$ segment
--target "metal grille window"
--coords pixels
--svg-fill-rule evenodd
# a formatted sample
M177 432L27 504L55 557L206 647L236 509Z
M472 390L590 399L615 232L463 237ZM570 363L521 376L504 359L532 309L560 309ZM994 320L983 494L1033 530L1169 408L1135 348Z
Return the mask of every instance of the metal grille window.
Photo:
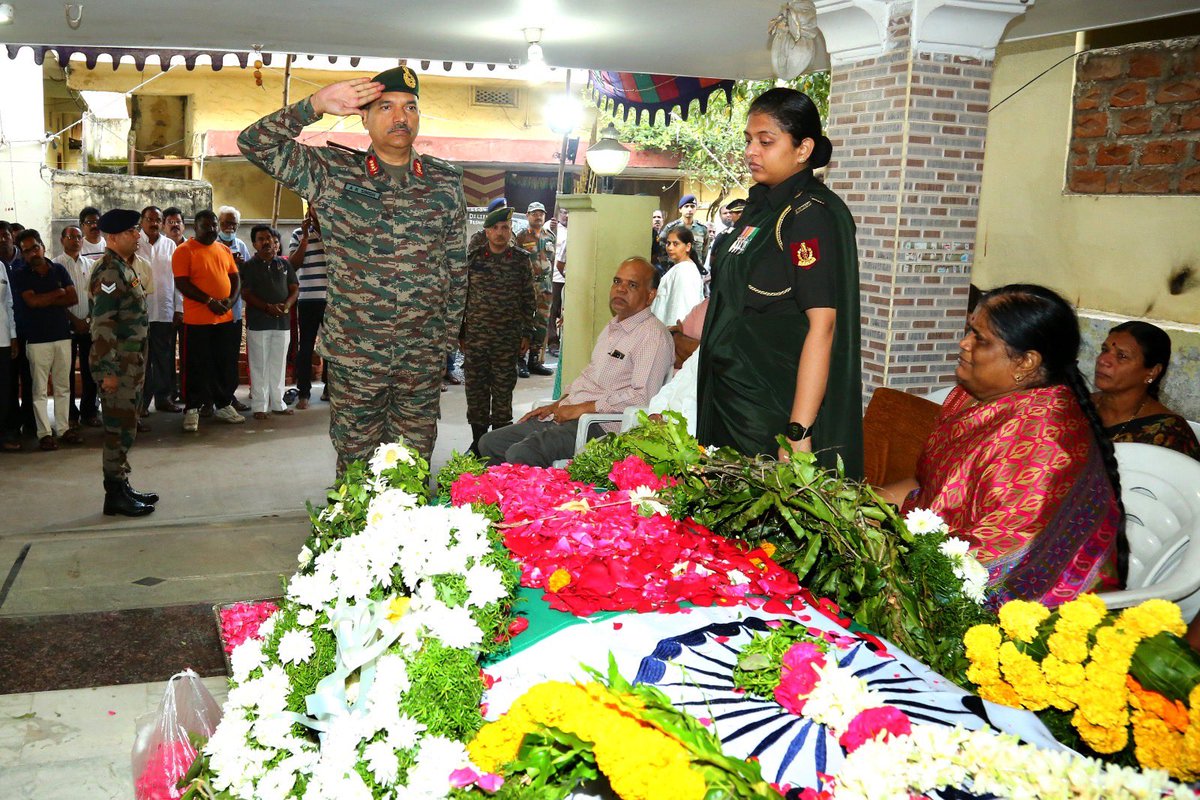
M514 88L485 87L475 86L473 90L473 105L484 106L493 106L514 108L518 107L518 90Z

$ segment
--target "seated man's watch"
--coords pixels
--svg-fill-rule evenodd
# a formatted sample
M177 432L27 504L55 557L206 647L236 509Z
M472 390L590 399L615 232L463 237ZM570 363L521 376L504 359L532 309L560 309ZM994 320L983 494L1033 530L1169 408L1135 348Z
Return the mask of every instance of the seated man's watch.
M800 441L811 436L815 428L815 422L811 425L806 426L796 422L792 421L787 424L785 436L789 441Z

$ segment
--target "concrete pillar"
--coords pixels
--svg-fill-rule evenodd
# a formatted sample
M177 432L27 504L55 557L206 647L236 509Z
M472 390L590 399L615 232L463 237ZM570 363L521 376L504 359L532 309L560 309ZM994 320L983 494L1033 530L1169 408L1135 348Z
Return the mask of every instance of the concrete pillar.
M35 63L30 49L22 49L14 60L0 55L0 86L5 87L0 94L0 219L19 222L27 227L41 231L44 239L49 231L51 196L50 183L45 164L45 123L42 68Z
M566 387L587 365L597 338L612 316L608 306L609 288L617 268L624 259L633 256L650 257L650 217L658 205L657 197L613 195L559 195L556 203L569 211L566 274L567 279L563 305L564 326L558 367L560 387Z
M861 269L864 389L867 395L880 385L917 392L952 383L958 340L962 334L975 250L976 227L995 45L1008 22L1029 6L1019 0L908 0L901 2L818 0L819 20L832 61L828 135L835 146L827 183L844 198L857 222Z

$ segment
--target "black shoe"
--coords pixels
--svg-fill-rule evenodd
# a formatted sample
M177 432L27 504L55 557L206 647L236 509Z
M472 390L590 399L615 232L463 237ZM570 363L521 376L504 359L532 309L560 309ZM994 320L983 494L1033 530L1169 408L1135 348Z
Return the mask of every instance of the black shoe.
M104 479L105 495L103 513L108 516L120 515L132 517L138 517L148 515L154 511L154 506L137 501L126 494L125 489L125 481L121 479Z
M213 406L210 402L209 404L204 404L200 409L199 416L202 418L212 418L214 411Z
M468 451L476 457L480 457L479 443L483 435L488 432L489 426L485 424L481 425L472 423L471 425L473 439Z
M152 506L158 502L160 498L158 494L153 492L140 492L133 489L127 479L124 482L124 490L126 495L137 502Z
M245 412L250 410L250 406L247 404L240 401L235 398L231 404L236 411L241 412Z
M554 369L547 367L539 361L529 363L528 370L532 375L549 376L554 374Z
M285 391L282 398L285 404L290 405L296 402L299 397L299 391L295 388L291 388Z
M520 359L517 363L517 373L519 378L530 378L530 371L525 361Z

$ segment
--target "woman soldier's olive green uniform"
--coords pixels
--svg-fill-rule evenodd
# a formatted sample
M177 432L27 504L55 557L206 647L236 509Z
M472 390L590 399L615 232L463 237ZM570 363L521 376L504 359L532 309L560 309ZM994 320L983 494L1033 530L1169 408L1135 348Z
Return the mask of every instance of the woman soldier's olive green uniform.
M800 356L809 327L806 309L828 307L837 311L827 388L811 434L820 465L833 468L840 456L849 477L863 477L859 279L854 220L842 200L815 178L811 169L804 169L774 187L755 185L739 224L723 239L714 255L713 286L700 347L697 438L705 445L730 446L747 455L774 454L790 420Z

